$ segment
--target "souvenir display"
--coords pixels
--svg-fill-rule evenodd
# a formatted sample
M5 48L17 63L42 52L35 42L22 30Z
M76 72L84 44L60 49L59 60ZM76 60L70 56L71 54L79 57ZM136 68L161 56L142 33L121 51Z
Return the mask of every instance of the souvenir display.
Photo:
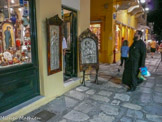
M3 22L5 17L3 12L0 10L0 23L2 23Z
M28 12L29 14L29 0L23 0L23 2L21 2L18 0L13 0L6 2L6 0L1 0L0 13L0 68L4 68L6 67L18 65L23 64L30 63L32 62L31 47L30 28L30 18ZM8 9L6 11L6 7L7 5Z

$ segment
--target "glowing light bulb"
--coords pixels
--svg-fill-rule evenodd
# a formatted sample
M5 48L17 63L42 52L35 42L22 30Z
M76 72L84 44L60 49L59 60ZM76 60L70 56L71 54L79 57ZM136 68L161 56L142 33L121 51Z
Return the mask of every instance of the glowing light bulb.
M149 10L148 6L147 8L145 8L146 11L150 11Z
M141 0L141 3L145 3L147 1L145 0Z
M21 8L17 9L21 12L22 9Z
M15 3L15 1L13 0L11 0L11 3Z
M11 11L13 11L13 8L10 8Z

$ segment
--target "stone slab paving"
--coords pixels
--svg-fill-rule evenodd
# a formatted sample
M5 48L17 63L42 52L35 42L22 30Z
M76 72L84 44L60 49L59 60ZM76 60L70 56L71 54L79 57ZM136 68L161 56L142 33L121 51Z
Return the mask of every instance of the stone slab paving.
M129 95L123 94L117 94L119 93L115 94L114 99L117 99L123 101L129 101L130 97Z
M82 92L86 91L90 88L82 86L81 86L79 87L77 87L76 90Z
M91 89L87 91L86 94L90 95L94 95L95 94L95 90Z
M94 108L96 107L91 104L84 102L82 102L82 103L75 107L74 109L81 112L86 113L86 114L93 110L93 108Z
M132 118L124 116L125 117L123 117L119 120L122 122L133 122Z
M94 95L91 97L93 100L105 102L109 102L111 100L109 98L98 95Z
M117 108L117 107L106 104L107 105L102 105L100 108L103 112L109 115L113 115L117 116L119 113L119 108Z
M116 105L119 106L120 102L119 100L113 100L111 103L111 105L115 105L114 106Z
M153 100L154 102L162 104L162 94L161 93L157 93L153 96Z
M34 117L38 113L44 110L47 110L57 115L46 122L162 122L162 70L159 69L160 68L162 69L162 63L158 64L160 59L160 55L156 54L153 59L150 59L150 55L146 56L148 57L147 61L147 66L152 75L151 77L147 78L147 80L137 87L136 91L132 92L126 92L126 87L118 82L114 81L121 79L123 71L123 67L121 68L121 72L117 72L119 67L119 63L110 65L106 64L101 64L99 72L99 85L90 82L96 79L94 75L91 76L91 80L86 82L86 86L79 86L52 101L51 102L28 114L24 116ZM24 120L16 120L16 122L21 122ZM91 74L95 73L93 70ZM39 120L34 122L40 122Z
M72 110L72 111L68 113L64 116L62 117L73 121L74 121L81 122L79 121L84 121L89 119L89 116L83 113L76 111Z
M91 119L88 121L93 122L113 122L115 119L115 117L107 115L103 113L99 113L101 114L95 116Z
M143 119L144 115L141 111L138 111L129 109L127 112L127 116L130 117L134 118Z
M97 94L109 97L112 95L112 92L105 91L101 91Z
M162 122L162 116L154 115L147 114L146 117L148 120L155 122Z
M141 110L143 108L140 106L135 104L129 103L123 103L122 106L129 109L136 110Z

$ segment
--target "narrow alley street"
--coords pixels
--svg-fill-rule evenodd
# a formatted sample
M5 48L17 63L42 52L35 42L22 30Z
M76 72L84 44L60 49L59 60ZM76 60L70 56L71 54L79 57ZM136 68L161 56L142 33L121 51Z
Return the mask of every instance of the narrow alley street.
M162 122L162 37L162 0L0 0L0 122ZM151 75L138 69L146 71L145 64ZM126 66L121 64L128 59ZM149 76L146 79L142 76Z
M132 92L126 92L126 87L120 85L122 74L122 69L120 73L117 72L118 67L118 63L109 65L105 64L100 64L99 79L99 85L90 82L94 80L93 74L91 77L91 81L86 82L86 87L80 86L68 92L44 106L30 113L25 116L36 117L40 117L40 120L35 122L43 121L41 122L162 122L162 94L161 96L162 90L162 63L160 63L160 54L155 54L157 55L153 58L148 54L146 64L148 68L152 75L151 77L147 78L147 80L137 87L136 91ZM16 122L24 121L22 120L17 120Z

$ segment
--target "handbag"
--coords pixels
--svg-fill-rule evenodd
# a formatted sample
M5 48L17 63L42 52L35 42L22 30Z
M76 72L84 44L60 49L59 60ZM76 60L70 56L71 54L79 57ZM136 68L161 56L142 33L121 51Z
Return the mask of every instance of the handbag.
M139 72L138 77L140 80L146 80L146 78L140 73L142 72Z
M152 74L148 71L147 67L141 67L140 69L141 75L143 75L145 77L150 77L151 75Z

